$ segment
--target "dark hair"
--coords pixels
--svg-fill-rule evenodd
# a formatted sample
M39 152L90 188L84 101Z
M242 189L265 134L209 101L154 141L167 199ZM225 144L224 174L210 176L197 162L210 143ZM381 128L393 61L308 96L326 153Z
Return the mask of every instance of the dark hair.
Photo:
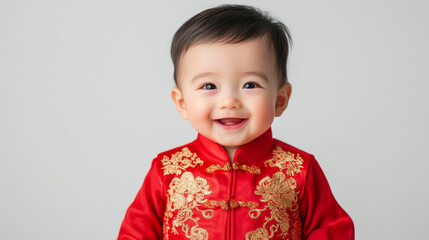
M282 23L272 18L266 13L259 10L253 7L241 5L221 5L221 6L205 10L186 21L177 31L174 36L171 47L171 55L174 67L174 79L177 86L177 74L181 55L189 49L193 45L203 43L221 41L228 43L238 43L262 37L266 37L268 43L272 45L276 56L277 68L279 72L281 85L288 81L286 68L289 49L292 42L288 28Z

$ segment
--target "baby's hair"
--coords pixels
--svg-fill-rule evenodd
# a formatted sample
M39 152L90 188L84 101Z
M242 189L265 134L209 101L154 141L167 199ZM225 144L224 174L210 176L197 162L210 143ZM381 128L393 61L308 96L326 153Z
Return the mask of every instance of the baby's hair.
M288 28L281 22L272 18L266 13L259 10L253 7L241 5L221 5L221 6L205 10L186 21L177 31L174 36L171 47L171 55L174 67L174 79L177 86L177 76L180 58L190 47L196 44L214 42L237 43L248 41L262 37L265 37L268 43L273 47L276 57L277 68L279 72L280 82L282 86L284 82L288 82L286 65L290 47L292 42Z

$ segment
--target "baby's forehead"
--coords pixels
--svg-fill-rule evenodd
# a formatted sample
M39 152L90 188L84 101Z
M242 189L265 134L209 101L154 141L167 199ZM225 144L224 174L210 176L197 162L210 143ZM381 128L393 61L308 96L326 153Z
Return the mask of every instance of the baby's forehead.
M208 41L199 41L192 44L187 48L182 51L179 58L178 65L180 66L185 58L200 57L200 58L205 56L209 57L214 55L219 56L226 55L233 56L234 53L242 55L246 54L253 57L268 56L276 61L276 57L275 53L274 48L270 41L267 41L265 37L260 37L238 42L235 42L232 40L225 39ZM237 50L238 49L244 49L244 52ZM252 55L249 53L257 53L257 55Z
M265 78L277 78L278 72L276 68L276 60L273 48L262 39L255 39L251 40L234 43L223 41L204 42L195 44L188 49L182 55L178 65L177 80L193 78L197 75L201 75L213 77L222 77L226 76L230 77L245 76L265 76Z
M228 38L213 39L207 38L209 39L204 39L196 40L190 44L184 49L183 50L181 54L183 56L188 50L197 46L205 45L212 46L222 46L229 45L233 46L236 45L240 45L251 42L259 43L260 44L255 44L250 46L257 47L265 47L265 48L274 50L272 40L267 37L269 36L264 35L262 36L256 37L243 40L238 39L238 40L233 37L235 36L231 36Z
M179 65L190 58L198 58L201 60L209 60L216 57L220 58L225 57L233 57L238 60L246 60L246 58L240 58L241 56L256 59L265 57L276 61L274 49L271 44L267 43L264 39L259 38L257 39L252 39L247 41L235 42L221 41L199 42L193 44L188 48L182 52L181 57L180 55ZM213 62L217 63L221 64L221 62Z

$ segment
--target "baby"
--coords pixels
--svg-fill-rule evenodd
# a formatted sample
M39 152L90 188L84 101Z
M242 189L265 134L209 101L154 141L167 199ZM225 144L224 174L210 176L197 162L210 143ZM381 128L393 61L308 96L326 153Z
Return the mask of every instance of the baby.
M291 93L291 87L287 78L286 65L290 42L290 36L286 26L254 8L240 5L224 5L200 12L181 26L174 36L171 49L176 86L171 91L172 98L177 109L183 118L189 121L199 134L196 140L180 147L161 153L154 159L141 189L127 211L117 239L190 239L194 240L243 239L280 239L343 240L354 239L354 228L352 220L338 204L332 194L327 181L314 156L278 140L272 138L271 125L275 117L279 117L286 109Z

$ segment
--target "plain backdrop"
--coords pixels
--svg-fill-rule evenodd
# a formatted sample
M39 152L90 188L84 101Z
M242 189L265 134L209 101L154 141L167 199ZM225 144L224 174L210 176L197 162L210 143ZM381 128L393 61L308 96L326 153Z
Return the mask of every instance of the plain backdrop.
M386 0L332 1L235 1L183 0L179 1L89 0L60 1L0 0L0 239L115 239L126 210L138 191L153 158L160 152L196 139L196 133L188 122L181 119L170 98L170 90L173 86L173 70L169 52L172 36L181 24L198 12L223 3L243 3L261 8L284 22L290 28L294 42L288 68L293 89L291 101L285 114L274 121L273 132L275 137L315 155L326 175L336 199L354 220L357 240L429 239L427 228L429 191L428 183L429 85L429 22L427 1Z

